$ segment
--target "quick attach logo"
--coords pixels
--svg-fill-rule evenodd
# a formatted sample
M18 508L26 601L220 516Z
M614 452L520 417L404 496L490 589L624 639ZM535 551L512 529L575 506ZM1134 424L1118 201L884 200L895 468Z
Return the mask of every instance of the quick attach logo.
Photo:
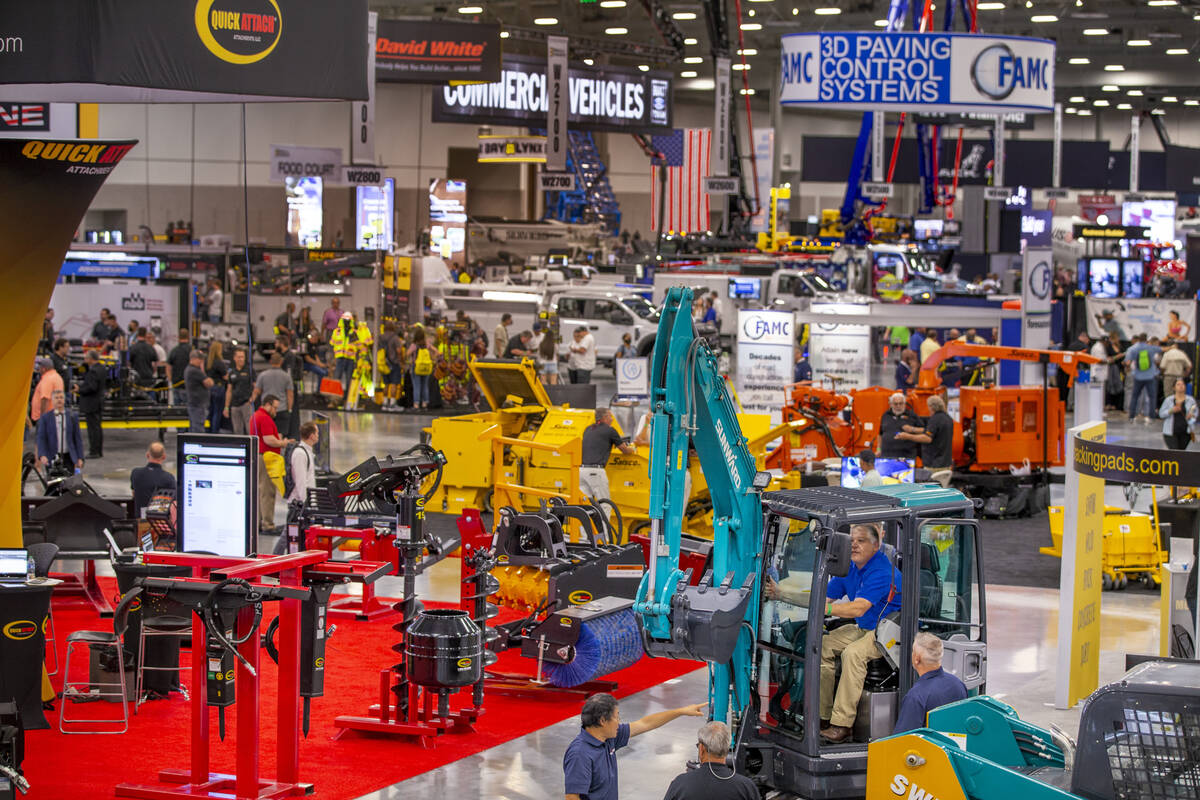
M133 147L135 143L109 144L32 140L25 143L21 152L27 159L66 162L72 165L67 169L67 173L103 174L111 171L115 166Z
M577 590L569 594L568 599L569 602L574 605L581 605L593 601L593 596L591 592L584 590Z
M462 670L469 669L473 662L472 658L468 657L464 657L457 660L456 665Z
M16 620L5 625L3 629L3 634L8 638L17 641L27 640L34 636L38 631L38 626L35 622L28 620Z
M195 26L200 40L211 53L222 60L235 65L249 65L266 58L273 50L281 38L282 17L277 0L198 0L195 9Z

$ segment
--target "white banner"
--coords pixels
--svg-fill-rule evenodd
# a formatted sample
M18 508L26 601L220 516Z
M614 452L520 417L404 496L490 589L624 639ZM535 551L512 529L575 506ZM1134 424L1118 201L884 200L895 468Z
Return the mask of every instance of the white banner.
M123 332L127 331L130 321L137 320L139 325L155 332L158 344L169 350L176 344L180 327L178 294L180 288L176 286L108 282L103 281L93 284L59 284L55 287L50 305L55 311L55 334L70 339L89 340L99 308L107 308L116 316Z
M792 312L783 312L739 309L738 313L736 390L743 410L748 413L770 414L773 424L781 421L785 387L791 383L794 369L795 324Z
M364 101L355 101L351 103L351 161L355 164L373 164L375 160L374 131L376 83L375 78L376 37L378 13L373 11L368 13L367 50L368 99Z
M1175 312L1190 331L1189 340L1196 334L1196 304L1194 300L1153 298L1137 299L1105 299L1086 297L1088 334L1093 337L1108 336L1103 327L1105 311L1111 311L1121 340L1128 341L1135 334L1144 332L1149 336L1166 337L1169 332L1168 327L1171 322L1170 312Z
M871 385L870 368L870 327L866 325L847 324L837 320L868 314L870 307L866 305L838 304L821 304L810 307L813 312L831 314L831 322L810 322L809 343L809 360L812 370L814 383L820 383L830 378L836 379L834 388L839 391L855 388L865 388Z
M781 37L782 103L848 110L872 110L971 112L1014 110L1050 112L1054 104L1055 42L1029 38L967 34L883 32L794 33Z
M1050 346L1050 330L1052 317L1050 312L1053 275L1052 249L1048 247L1027 247L1023 255L1022 316L1022 347L1048 350ZM1022 385L1039 385L1042 380L1043 364L1022 361L1020 367Z
M617 395L625 397L649 397L648 359L644 357L638 358L624 358L616 360Z
M730 79L731 63L729 57L715 58L714 111L714 123L711 156L711 167L710 174L714 176L728 176L729 160L730 109Z
M567 152L567 121L569 107L568 90L568 38L560 36L547 36L547 49L546 83L547 91L547 134L545 154L546 169L550 171L565 171Z
M320 177L328 181L336 181L340 175L340 168L343 163L342 148L301 147L286 145L271 145L270 164L270 181L282 181L288 177Z

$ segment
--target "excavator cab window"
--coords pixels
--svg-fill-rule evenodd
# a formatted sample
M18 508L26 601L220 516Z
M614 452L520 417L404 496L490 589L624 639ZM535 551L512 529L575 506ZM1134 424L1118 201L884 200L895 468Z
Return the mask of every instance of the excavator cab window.
M919 562L918 585L919 589L918 630L932 632L944 641L943 667L961 678L970 690L982 687L985 677L984 650L986 635L983 591L980 582L978 534L977 523L972 520L932 520L921 523L918 547Z

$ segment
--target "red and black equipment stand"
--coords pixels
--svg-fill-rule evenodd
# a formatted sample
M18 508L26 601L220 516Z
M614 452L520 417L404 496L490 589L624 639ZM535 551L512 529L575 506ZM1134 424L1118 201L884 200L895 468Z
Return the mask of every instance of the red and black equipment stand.
M386 562L392 565L391 574L398 574L401 568L399 553L395 540L395 518L364 517L359 515L349 516L341 514L323 515L319 524L307 524L308 516L307 510L301 520L300 534L305 550L324 550L332 560L334 549L347 549L345 542L357 540L356 550L363 561ZM329 617L370 621L396 613L392 605L382 602L376 597L373 585L364 583L361 595L349 595L332 600L328 610Z
M302 782L299 775L300 699L319 695L323 688L324 648L327 634L323 609L315 607L328 599L330 585L354 579L369 584L388 572L387 564L364 562L331 562L323 551L308 551L263 558L240 558L172 552L149 552L142 555L146 563L189 567L190 577L146 577L138 580L149 592L164 593L193 610L191 682L191 756L189 769L162 769L158 785L120 784L115 787L116 797L143 798L236 798L242 800L295 797L313 794L313 784ZM278 640L277 775L273 781L259 777L260 715L260 637L258 630L264 601L279 601ZM235 775L210 773L211 737L208 705L228 706L238 694L241 702L237 718ZM221 669L209 672L209 659L222 659ZM228 663L235 674L234 686L227 685ZM269 577L277 578L278 584L262 582Z

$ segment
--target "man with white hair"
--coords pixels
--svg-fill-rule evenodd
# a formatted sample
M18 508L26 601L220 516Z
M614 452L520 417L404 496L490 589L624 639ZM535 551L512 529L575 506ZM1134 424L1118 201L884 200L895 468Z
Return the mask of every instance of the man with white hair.
M697 769L685 771L673 780L664 796L664 800L759 800L758 789L750 778L740 775L726 762L731 743L730 729L721 721L709 721L699 729L697 745L699 765Z
M922 465L927 469L935 471L953 467L952 447L953 435L953 420L946 411L946 403L940 396L934 395L928 399L929 416L925 421L924 431L910 435L910 440L921 444Z
M907 399L903 393L897 391L889 399L889 408L882 416L879 426L879 454L886 458L914 459L917 455L918 441L917 436L925 430L919 418L907 405Z
M915 637L912 649L911 664L919 676L902 701L893 735L925 726L928 712L941 706L967 698L967 689L958 677L942 670L943 642L930 632L920 632Z

